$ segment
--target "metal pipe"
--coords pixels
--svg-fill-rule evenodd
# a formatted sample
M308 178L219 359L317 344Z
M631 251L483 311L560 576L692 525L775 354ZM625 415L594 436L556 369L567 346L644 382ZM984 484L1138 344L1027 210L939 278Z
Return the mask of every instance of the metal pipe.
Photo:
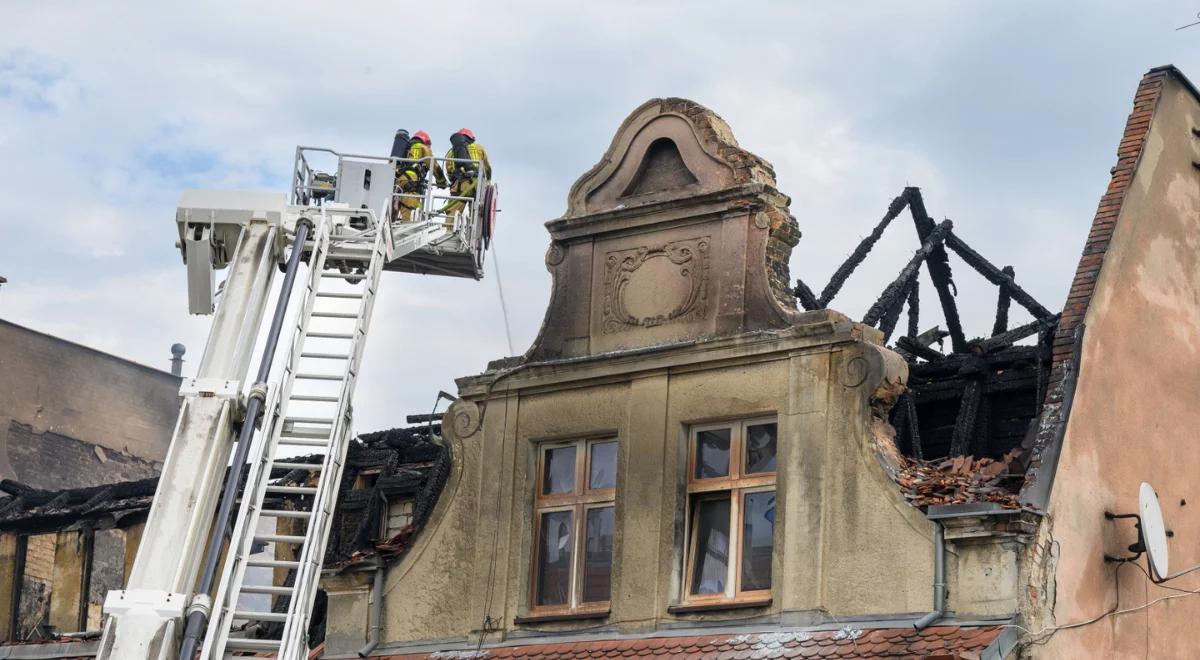
M250 394L237 445L208 545L208 550L200 581L195 593L206 595L211 591L221 556L221 550L231 522L233 508L240 490L243 472L257 420L261 412L265 390L257 387ZM265 383L268 378L304 247L312 223L303 217L297 224L295 238L256 377L255 386ZM208 615L203 609L194 608L187 614L185 632L179 657L189 659L195 656L201 633L207 622Z
M371 598L372 600L369 623L369 635L366 645L357 652L358 657L365 658L379 645L382 627L382 604L384 573L385 567L381 564L376 568L372 588Z
M919 618L913 625L915 630L920 631L945 615L947 590L945 580L945 562L944 529L940 522L934 521L935 528L934 537L934 555L933 610Z

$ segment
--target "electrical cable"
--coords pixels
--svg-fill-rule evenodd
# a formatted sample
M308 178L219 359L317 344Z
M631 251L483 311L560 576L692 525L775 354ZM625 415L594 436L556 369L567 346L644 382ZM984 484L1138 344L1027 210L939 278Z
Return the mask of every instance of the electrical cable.
M1037 637L1046 633L1051 633L1043 640L1038 640L1032 643L1040 644L1046 642L1056 631L1078 628L1093 624L1108 617L1132 613L1146 609L1160 602L1189 596L1200 595L1200 588L1193 590L1188 590L1164 586L1160 584L1158 586L1181 593L1163 596L1134 607L1120 609L1119 602L1120 591L1119 580L1119 573L1120 567L1126 564L1132 564L1149 578L1149 572L1133 561L1123 561L1118 564L1115 576L1117 595L1117 601L1113 608L1102 614L1087 620L1059 626L1049 626L1036 632L1015 624L1008 624L1004 627L1016 628L1033 637Z

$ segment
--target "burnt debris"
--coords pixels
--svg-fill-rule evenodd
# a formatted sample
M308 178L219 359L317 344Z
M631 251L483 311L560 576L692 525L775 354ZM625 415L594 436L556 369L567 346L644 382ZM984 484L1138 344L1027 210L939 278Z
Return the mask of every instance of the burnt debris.
M1017 284L1011 266L996 267L955 233L952 221L935 222L926 210L919 188L909 187L891 202L883 218L836 270L818 298L804 282L797 280L794 294L805 310L827 308L888 227L907 207L915 225L919 247L912 258L886 286L861 321L882 331L885 343L893 340L903 311L908 310L903 336L896 337L891 347L910 363L908 388L889 413L900 452L910 463L899 479L914 502L923 504L978 500L1007 502L1021 481L1011 475L1023 473L1022 452L1028 432L1040 409L1049 374L1052 341L1059 319ZM989 336L967 340L956 305L957 291L950 260L952 254L997 287L995 320ZM921 330L919 285L922 266L934 287L946 327ZM1029 312L1034 321L1009 329L1009 314L1013 301ZM949 337L950 352L946 353L933 347ZM1035 336L1033 344L1016 343Z

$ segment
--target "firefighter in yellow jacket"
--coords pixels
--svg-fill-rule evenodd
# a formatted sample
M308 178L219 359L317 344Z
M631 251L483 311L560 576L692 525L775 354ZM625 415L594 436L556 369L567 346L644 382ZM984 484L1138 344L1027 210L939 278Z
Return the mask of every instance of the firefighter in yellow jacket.
M485 174L490 181L491 169L486 152L482 146L476 142L473 132L469 129L463 128L450 136L451 148L447 153L446 174L450 182L450 195L464 197L473 197L476 191L478 168L482 167ZM449 217L461 211L465 206L465 201L453 200L441 210ZM457 162L448 159L477 161L473 163Z
M393 217L405 222L411 221L414 210L421 208L427 183L427 177L431 168L437 185L442 188L448 184L441 167L432 159L431 138L425 131L418 131L410 137L407 132L402 129L396 133L392 149L392 158L404 159L395 163L396 176L395 189L396 195L393 200Z

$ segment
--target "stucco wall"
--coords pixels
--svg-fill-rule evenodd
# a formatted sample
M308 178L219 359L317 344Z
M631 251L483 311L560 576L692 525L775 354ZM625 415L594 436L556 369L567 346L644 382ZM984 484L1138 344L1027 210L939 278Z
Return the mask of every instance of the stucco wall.
M178 399L179 377L0 320L0 442L0 477L16 479L37 487L60 489L152 476L166 454L179 407Z
M486 620L496 630L487 640L598 627L633 633L757 616L794 625L831 621L830 616L917 615L931 608L932 524L905 503L872 451L870 398L882 384L902 382L906 370L897 357L858 337L864 331L836 313L808 314L811 323L777 335L749 335L630 358L531 368L490 384L484 377L464 388L464 399L450 409L445 426L457 467L420 539L405 558L386 572L383 640L389 645L422 640L476 640ZM767 608L673 615L666 609L679 600L681 527L686 459L685 431L690 423L777 414L780 438L772 602ZM513 623L528 612L534 452L537 441L614 433L619 442L611 615L597 621ZM366 575L325 581L330 591L329 652L333 657L353 650L365 637Z
M1104 563L1102 554L1125 555L1136 537L1131 521L1105 521L1103 512L1135 513L1139 483L1148 480L1159 494L1167 527L1176 534L1169 542L1173 571L1200 563L1200 451L1196 450L1196 430L1200 425L1200 217L1200 174L1193 165L1200 155L1193 127L1200 127L1200 104L1176 74L1166 77L1133 177L1128 186L1084 321L1081 368L1040 545L1047 550L1042 560L1054 582L1030 585L1036 601L1052 607L1054 619L1032 617L1035 629L1090 620L1116 607L1133 608L1176 592L1152 585L1135 567ZM1078 628L1056 631L1044 644L1028 646L1030 655L1040 658L1189 658L1197 655L1194 627L1200 616L1200 596L1185 596ZM1200 573L1170 583L1180 589L1200 589ZM1120 570L1119 602L1115 585Z

